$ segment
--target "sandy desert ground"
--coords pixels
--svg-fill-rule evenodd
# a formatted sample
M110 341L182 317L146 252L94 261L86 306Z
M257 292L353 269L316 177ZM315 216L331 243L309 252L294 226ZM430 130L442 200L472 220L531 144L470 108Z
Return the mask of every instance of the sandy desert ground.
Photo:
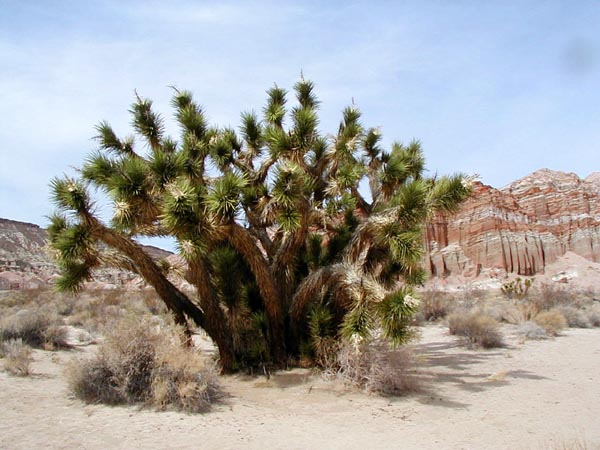
M326 381L306 370L295 370L274 375L270 380L240 376L224 377L222 381L229 396L206 415L192 415L135 408L84 404L69 395L63 373L65 363L81 352L93 351L92 347L70 352L35 351L34 376L19 379L0 372L0 447L4 449L108 449L346 449L515 449L600 448L600 329L569 329L556 339L520 342L505 328L509 344L506 348L490 350L467 350L440 325L429 325L423 329L421 340L415 346L421 360L422 392L401 398L388 398L369 395L343 387L339 382Z

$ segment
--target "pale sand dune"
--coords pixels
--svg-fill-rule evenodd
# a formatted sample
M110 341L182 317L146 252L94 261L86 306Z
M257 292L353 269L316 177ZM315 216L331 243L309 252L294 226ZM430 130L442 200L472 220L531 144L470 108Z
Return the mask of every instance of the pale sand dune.
M576 440L587 442L587 448L600 447L600 329L568 330L559 338L543 341L512 342L508 348L488 351L473 351L459 347L442 326L429 326L424 329L421 342L416 346L423 361L424 392L403 398L383 398L350 391L335 383L323 381L306 371L296 370L275 375L267 382L264 378L228 377L222 382L231 397L206 415L194 415L85 404L69 397L63 373L64 364L77 352L35 352L34 378L16 378L0 372L0 449L65 448L105 449L109 448L196 449L544 449Z

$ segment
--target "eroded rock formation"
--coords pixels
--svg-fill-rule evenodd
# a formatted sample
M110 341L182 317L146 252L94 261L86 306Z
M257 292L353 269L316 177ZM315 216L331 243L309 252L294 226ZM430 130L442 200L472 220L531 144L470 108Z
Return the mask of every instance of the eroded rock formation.
M573 174L541 169L501 189L478 183L474 185L474 195L464 204L459 213L451 217L437 217L427 226L427 258L431 273L436 276L461 275L468 277L478 276L481 271L530 275L544 272L546 266L567 252L571 251L591 261L600 262L600 174L593 174L584 180Z

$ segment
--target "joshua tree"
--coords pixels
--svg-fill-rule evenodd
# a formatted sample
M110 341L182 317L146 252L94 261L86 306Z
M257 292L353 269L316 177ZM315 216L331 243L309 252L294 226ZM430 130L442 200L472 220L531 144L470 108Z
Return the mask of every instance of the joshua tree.
M254 112L242 113L240 131L208 125L203 111L188 92L175 89L172 103L181 132L178 142L165 135L164 119L152 109L152 101L137 96L131 108L135 137L120 139L105 121L96 126L99 149L88 157L78 171L79 177L56 178L50 183L58 212L51 217L50 238L63 272L56 286L64 291L78 291L100 265L111 264L137 272L156 291L179 324L201 326L218 346L223 371L267 363L277 366L292 362L300 355L310 356L324 338L336 341L358 336L367 339L375 333L397 344L409 337L409 323L416 306L411 287L425 278L421 266L423 226L431 214L453 212L470 191L463 175L426 178L424 157L419 142L393 143L388 153L381 148L379 130L361 126L359 110L353 105L344 109L337 134L326 137L319 132L318 103L312 82L302 79L294 87L296 105L287 108L287 91L276 86L267 91L268 99L261 118ZM141 236L174 236L185 264L177 270L162 261L154 261L135 239ZM113 205L110 225L100 221L89 192L91 187L105 192ZM196 289L193 294L183 292L173 280L178 273Z

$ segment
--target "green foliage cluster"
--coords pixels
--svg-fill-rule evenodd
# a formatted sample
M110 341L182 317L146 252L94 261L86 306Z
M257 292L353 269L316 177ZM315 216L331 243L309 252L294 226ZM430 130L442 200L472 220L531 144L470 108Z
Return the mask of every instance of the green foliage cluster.
M383 149L379 129L363 127L360 110L354 105L344 108L337 134L324 136L319 129L318 102L313 82L302 79L293 86L294 102L290 105L290 93L276 85L268 90L261 116L254 111L242 112L239 130L210 124L204 111L189 92L175 89L172 103L181 134L177 140L166 135L164 118L153 110L152 101L137 96L130 110L135 137L120 139L106 121L96 126L98 149L83 162L77 178L66 177L53 179L51 188L58 211L51 218L50 239L63 273L57 283L61 290L78 291L93 275L93 268L107 264L138 272L155 290L180 325L192 323L203 328L217 344L224 369L294 363L303 352L309 355L324 338L336 341L357 336L367 339L379 334L399 345L410 336L409 322L418 305L410 286L423 282L425 272L421 269L423 224L434 214L453 212L470 193L469 181L463 175L427 177L421 143L393 143L389 152ZM173 236L184 263L179 268L153 260L135 240L147 236ZM89 189L101 190L112 202L112 218L109 224L100 221ZM171 281L173 276L181 276L196 289L194 295L185 294Z

